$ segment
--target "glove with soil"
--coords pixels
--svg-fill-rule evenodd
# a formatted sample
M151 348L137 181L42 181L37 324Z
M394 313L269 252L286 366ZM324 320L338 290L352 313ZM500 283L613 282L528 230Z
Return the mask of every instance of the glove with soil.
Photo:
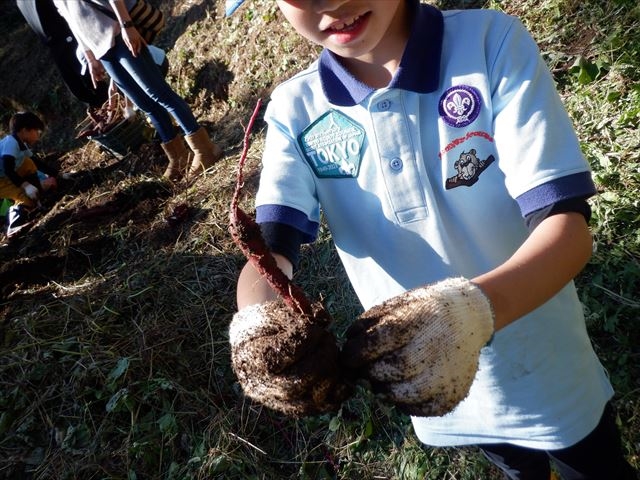
M343 401L350 396L352 387L346 379L345 372L338 365L339 353L335 338L328 329L332 319L321 303L311 303L302 290L298 287L281 271L263 239L258 224L239 207L240 192L244 183L242 171L248 152L250 131L261 106L259 99L245 131L243 151L239 162L236 187L231 203L229 228L232 238L248 260L279 296L282 300L247 306L235 314L230 325L229 333L232 367L246 395L268 407L295 417L322 413L338 409Z
M229 331L232 367L246 395L268 407L294 417L313 415L337 410L342 402L351 394L351 388L343 378L338 363L339 353L334 336L320 322L295 312L281 300L245 307L234 315Z
M358 376L369 380L374 390L380 393L406 413L418 416L440 416L449 412L467 396L477 370L480 350L491 339L494 329L493 311L488 299L478 287L465 278L453 278L406 292L364 312L347 331L347 340L341 355L343 365L358 370Z

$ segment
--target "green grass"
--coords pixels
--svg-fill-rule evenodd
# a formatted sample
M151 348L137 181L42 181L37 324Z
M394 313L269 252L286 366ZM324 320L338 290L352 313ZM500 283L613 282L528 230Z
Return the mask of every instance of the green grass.
M57 231L39 233L39 242L26 240L19 251L0 251L3 270L14 261L34 269L45 255L57 255L64 267L63 273L45 281L20 285L0 301L0 464L0 478L65 479L428 479L463 480L500 478L475 449L428 449L418 443L408 418L362 390L335 414L294 421L245 400L231 370L226 330L235 308L235 280L244 260L229 238L226 222L244 128L258 96L266 99L272 86L307 64L318 51L300 40L287 28L271 0L252 0L231 19L219 18L223 2L197 7L188 2L164 0L160 3L173 15L159 43L167 49L171 65L169 78L231 155L210 176L186 190L165 192L114 218L82 224L71 216ZM578 132L601 194L592 200L595 253L577 281L594 345L611 376L624 446L631 463L640 466L640 224L640 10L636 0L491 1L489 6L520 16L539 43ZM109 170L94 185L58 202L58 216L95 204L110 193L134 191L141 184L154 186L150 172L129 172L90 145L73 143L73 127L83 113L63 91L18 72L32 84L30 92L4 68L5 79L0 81L0 118L16 107L36 109L53 125L42 148L58 148L64 142L68 164L88 159ZM325 229L318 242L305 248L296 280L312 298L321 298L335 319L338 335L360 310ZM243 206L251 212L264 138L263 125L257 125L249 157ZM167 215L183 203L190 207L188 221L175 231L167 226ZM30 41L9 11L2 29L23 46ZM14 51L0 46L0 65L12 64ZM46 53L29 49L38 68L45 69ZM483 2L448 1L447 6L475 7ZM36 75L42 81L60 80L53 70ZM75 268L69 259L83 259L83 269ZM143 160L133 155L123 165Z

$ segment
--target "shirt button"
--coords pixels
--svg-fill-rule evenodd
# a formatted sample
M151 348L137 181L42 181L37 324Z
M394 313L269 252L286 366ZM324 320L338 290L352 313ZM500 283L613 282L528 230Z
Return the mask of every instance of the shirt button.
M382 100L377 103L377 106L380 111L385 111L390 109L391 105L391 101L389 100Z
M403 163L401 159L399 158L393 158L390 162L390 166L392 170L398 171L402 169L403 167Z

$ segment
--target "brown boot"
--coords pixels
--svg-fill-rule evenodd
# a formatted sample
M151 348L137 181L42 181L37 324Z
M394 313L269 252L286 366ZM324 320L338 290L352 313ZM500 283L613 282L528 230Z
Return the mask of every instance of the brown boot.
M175 138L168 142L161 144L162 147L169 160L169 164L163 175L165 177L173 181L177 181L186 175L189 162L189 152L181 135L177 135Z
M189 176L195 176L203 172L211 166L222 157L223 153L221 148L211 141L207 132L203 126L199 130L192 134L185 136L187 142L194 155L189 172Z

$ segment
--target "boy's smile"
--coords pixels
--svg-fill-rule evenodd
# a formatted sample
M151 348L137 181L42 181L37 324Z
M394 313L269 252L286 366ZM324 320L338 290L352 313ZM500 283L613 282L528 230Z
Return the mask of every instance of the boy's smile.
M366 28L366 24L371 12L368 12L363 15L359 15L349 20L337 20L324 30L331 35L333 35L337 43L347 43L358 37L359 34Z
M284 16L299 34L311 41L326 48L343 59L346 65L350 65L352 60L373 66L386 68L392 74L399 63L408 37L407 12L406 0L277 0L278 5ZM353 72L358 77L358 72Z

